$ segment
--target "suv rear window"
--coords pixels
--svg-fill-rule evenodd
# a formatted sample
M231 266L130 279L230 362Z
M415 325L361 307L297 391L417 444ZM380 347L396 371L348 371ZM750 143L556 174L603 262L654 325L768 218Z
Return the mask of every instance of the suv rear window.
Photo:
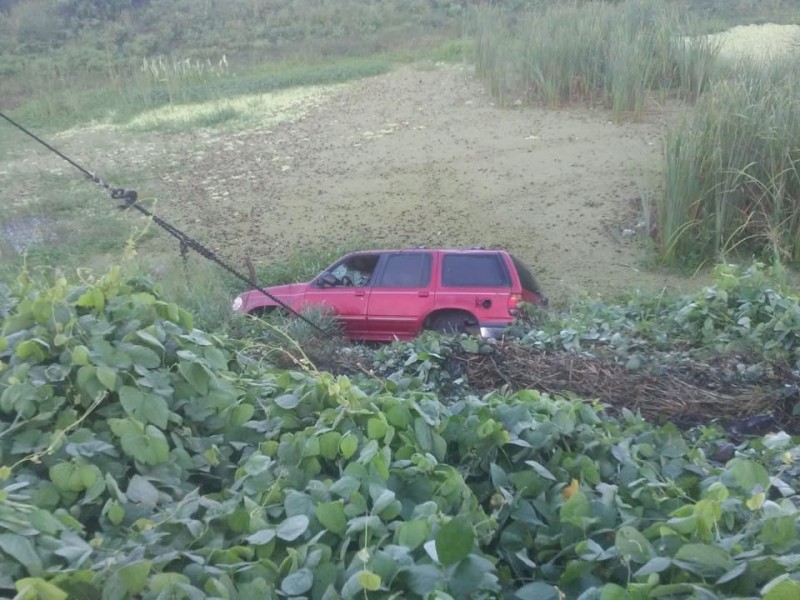
M380 279L376 285L382 287L423 287L428 285L430 281L432 260L430 253L417 252L413 253L404 253L392 254L388 256Z
M446 287L510 287L511 282L504 262L498 254L448 254L443 257L442 268L442 285Z
M537 294L541 293L539 285L529 268L522 262L511 254L511 258L519 277L523 289Z

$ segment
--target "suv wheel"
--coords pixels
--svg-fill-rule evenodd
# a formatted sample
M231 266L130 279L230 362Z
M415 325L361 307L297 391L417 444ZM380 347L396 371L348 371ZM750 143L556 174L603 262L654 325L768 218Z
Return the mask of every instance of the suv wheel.
M254 309L248 313L251 316L259 318L264 319L275 313L278 307L274 306L263 306L258 308Z
M455 311L451 312L446 312L433 316L429 322L429 329L442 333L451 333L459 334L463 333L474 334L478 332L478 328L477 323L472 315L466 312L460 312Z

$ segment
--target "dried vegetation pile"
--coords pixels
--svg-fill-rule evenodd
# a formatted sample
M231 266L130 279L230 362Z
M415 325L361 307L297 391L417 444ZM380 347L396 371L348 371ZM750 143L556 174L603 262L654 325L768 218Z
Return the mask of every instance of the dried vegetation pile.
M800 432L800 419L791 413L799 397L789 365L774 365L754 383L734 382L725 375L742 362L740 356L720 356L711 363L686 362L657 374L631 369L615 361L566 352L540 353L512 342L506 342L497 346L494 352L486 355L476 354L463 355L470 384L477 390L488 391L506 385L513 390L535 389L555 394L573 394L591 401L599 401L614 413L628 408L655 422L672 422L685 428L718 420L735 433L749 433L777 428Z

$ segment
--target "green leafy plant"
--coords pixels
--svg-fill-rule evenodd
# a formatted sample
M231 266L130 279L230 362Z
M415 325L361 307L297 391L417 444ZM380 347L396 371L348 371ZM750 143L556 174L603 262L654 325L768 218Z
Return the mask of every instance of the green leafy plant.
M409 381L401 386L396 378L354 380L311 369L277 369L241 354L242 344L194 328L190 313L162 299L144 280L124 281L118 270L77 288L60 279L47 289L23 277L0 294L0 589L25 598L166 597L457 598L660 597L682 595L712 598L762 594L769 599L795 592L798 568L797 501L800 449L790 435L776 433L736 447L729 459L711 459L722 435L711 428L686 436L672 426L654 427L628 411L612 419L597 405L529 390L476 396L463 387L442 402L419 367L432 357L433 335L414 347L401 347ZM468 338L452 338L442 343L463 345Z
M633 297L624 305L592 301L576 304L571 311L546 317L541 317L532 324L521 323L516 332L520 343L541 350L557 349L578 352L587 351L611 355L625 361L638 356L657 360L679 360L692 357L707 358L714 354L737 352L752 356L753 360L784 361L800 368L797 325L800 314L800 299L785 282L785 273L781 267L767 267L759 262L745 268L730 264L720 264L714 269L713 284L693 294L680 297Z

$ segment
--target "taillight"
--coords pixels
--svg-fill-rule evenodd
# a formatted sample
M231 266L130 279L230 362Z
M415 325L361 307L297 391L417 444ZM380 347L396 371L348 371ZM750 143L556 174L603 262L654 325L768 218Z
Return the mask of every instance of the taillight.
M519 311L518 304L522 302L523 298L521 294L511 294L508 299L508 310L509 314L513 316L517 315Z

